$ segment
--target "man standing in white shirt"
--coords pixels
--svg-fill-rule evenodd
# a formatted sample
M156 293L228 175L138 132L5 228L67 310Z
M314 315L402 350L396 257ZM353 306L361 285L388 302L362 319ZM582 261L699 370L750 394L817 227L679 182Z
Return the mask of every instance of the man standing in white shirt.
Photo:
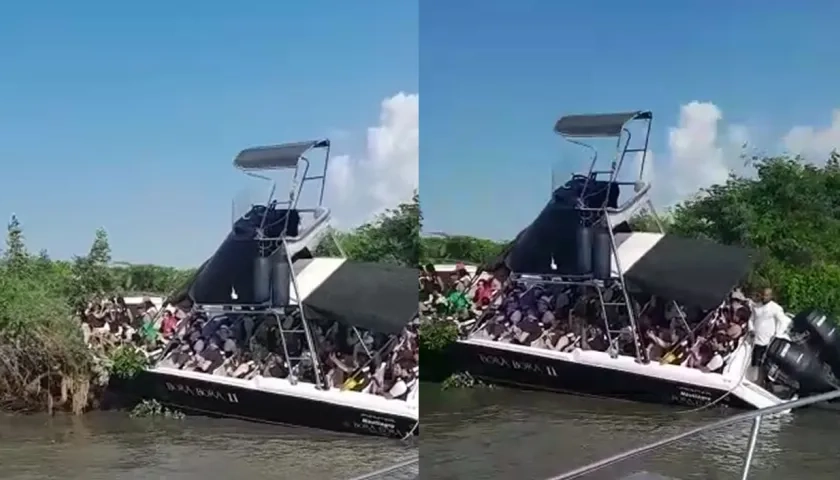
M766 376L762 368L767 349L775 337L787 338L787 332L792 320L786 315L783 308L773 300L773 290L766 287L761 293L759 302L750 302L752 313L750 320L750 328L754 336L754 344L751 365L754 369L755 381L762 385Z

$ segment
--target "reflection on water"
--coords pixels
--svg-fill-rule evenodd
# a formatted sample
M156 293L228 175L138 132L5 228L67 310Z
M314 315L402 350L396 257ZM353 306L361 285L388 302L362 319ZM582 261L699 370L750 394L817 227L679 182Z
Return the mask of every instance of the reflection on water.
M671 407L502 389L478 389L441 392L435 384L424 384L421 393L422 422L421 471L424 479L457 479L540 480L605 457L720 418L730 413L720 410L693 412ZM840 413L811 410L764 420L750 477L765 480L804 478L819 480L836 478L840 467ZM615 478L644 470L683 480L738 478L751 423L746 422L682 442L591 476L587 479Z
M132 419L121 413L91 413L82 417L0 416L0 462L3 480L38 480L55 479L118 480L238 478L243 480L297 478L305 477L310 480L351 478L416 455L416 448L392 440L335 434L218 419L190 417L184 420Z

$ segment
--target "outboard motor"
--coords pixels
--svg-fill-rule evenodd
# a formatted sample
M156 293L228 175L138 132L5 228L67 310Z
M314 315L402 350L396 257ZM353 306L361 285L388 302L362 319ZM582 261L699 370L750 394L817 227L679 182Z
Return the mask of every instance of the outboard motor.
M795 330L808 333L808 345L817 352L821 360L830 366L835 376L840 378L840 331L838 331L836 320L817 310L813 309L801 312L793 318L793 325Z
M805 344L795 344L780 338L775 338L768 347L766 355L769 362L776 365L784 374L798 382L800 394L815 394L827 392L836 388L832 381L823 368L823 364L815 353L810 350Z

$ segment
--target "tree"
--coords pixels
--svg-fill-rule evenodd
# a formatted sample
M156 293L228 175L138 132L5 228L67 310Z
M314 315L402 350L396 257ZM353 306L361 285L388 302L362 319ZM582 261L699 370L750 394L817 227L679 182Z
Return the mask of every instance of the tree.
M420 265L422 248L420 238L422 219L418 196L416 191L411 201L388 210L373 220L349 232L332 232L345 255L350 259L362 261L390 263L408 266L416 266ZM325 239L315 252L317 256L339 256L342 252L331 242Z
M27 262L29 256L25 244L22 227L16 216L12 215L7 227L6 246L3 257L6 264L7 268L10 273L21 273Z
M111 260L111 251L106 230L101 228L96 231L94 240L87 255L83 256L75 256L72 269L74 281L69 287L69 293L74 302L78 305L95 297L100 297L114 293L116 285L115 277L109 265Z
M668 231L673 222L673 218L669 211L661 212L657 211L655 216L649 209L644 209L630 219L629 223L633 231L644 232L660 232L660 226L663 231Z
M143 265L123 265L117 268L112 266L108 236L103 229L98 230L88 254L69 261L53 260L44 249L35 257L27 252L23 230L17 218L12 217L7 230L6 246L0 259L0 367L0 409L42 410L62 401L55 402L53 396L57 389L67 393L67 402L57 405L79 413L88 405L90 389L101 378L90 349L83 340L78 320L70 307L80 307L79 303L97 296L106 297L120 294L121 280L130 279L153 291L165 291L192 273L167 267Z
M463 235L440 235L422 238L424 263L448 263L463 262L478 265L491 261L499 255L507 242L500 242Z
M170 267L155 265L143 265L122 264L112 267L111 271L115 278L115 288L122 295L135 294L155 294L168 295L188 281L195 273L194 269L183 270Z
M833 153L823 166L810 163L799 157L753 157L750 161L756 172L753 177L731 175L727 182L704 189L697 196L674 208L671 231L682 235L708 238L722 243L751 247L759 252L759 258L748 282L749 287L772 286L788 309L795 311L815 306L835 314L840 312L840 255L840 156Z

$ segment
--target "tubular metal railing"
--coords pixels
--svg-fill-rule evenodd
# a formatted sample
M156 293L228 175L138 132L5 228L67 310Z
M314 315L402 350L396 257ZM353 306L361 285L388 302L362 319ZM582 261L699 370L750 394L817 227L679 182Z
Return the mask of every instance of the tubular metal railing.
M402 480L412 480L419 479L419 458L415 456L414 458L397 463L388 467L353 478L350 480L375 480L379 479Z
M627 460L634 458L687 438L716 429L748 420L753 420L752 428L747 445L744 460L741 476L741 480L746 480L748 478L762 417L840 398L840 389L783 403L773 406L736 415L698 427L686 431L616 455L583 466L546 480L566 480L575 479Z

